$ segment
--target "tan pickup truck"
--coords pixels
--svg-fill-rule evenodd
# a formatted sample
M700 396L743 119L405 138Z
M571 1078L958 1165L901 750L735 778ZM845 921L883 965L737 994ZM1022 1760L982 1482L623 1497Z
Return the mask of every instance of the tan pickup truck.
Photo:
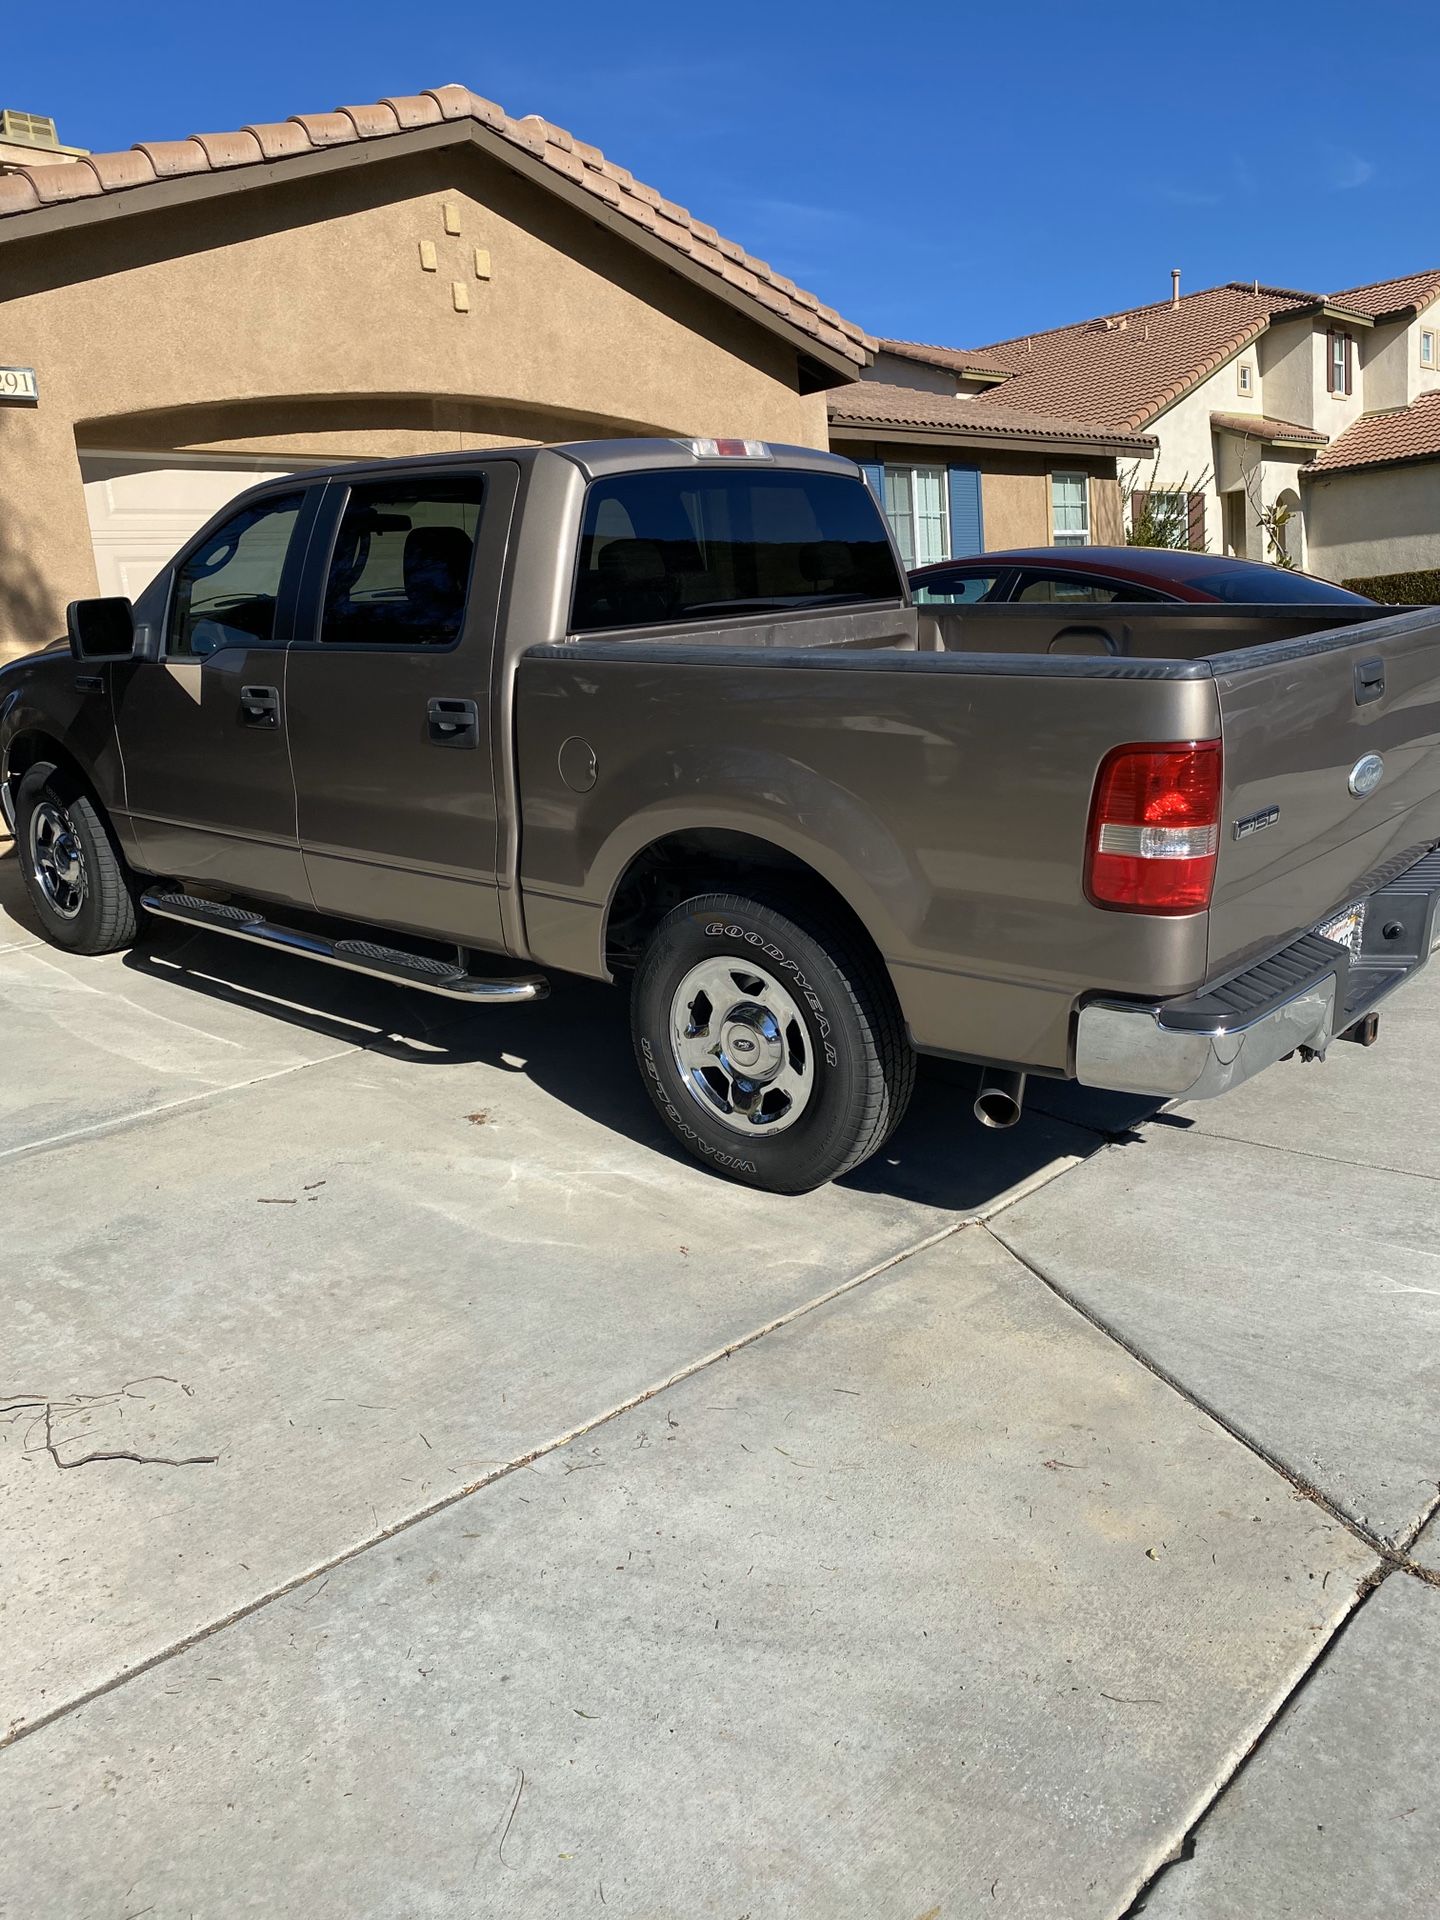
M148 913L476 1003L539 1000L550 970L626 981L640 1075L670 1129L704 1163L757 1186L798 1193L837 1176L877 1149L905 1111L917 1052L949 1055L981 1068L977 1113L993 1125L1018 1117L1027 1073L1163 1097L1214 1095L1286 1055L1320 1056L1335 1037L1373 1038L1376 1005L1432 954L1440 896L1440 617L1370 608L1029 607L986 614L914 608L885 523L857 468L829 454L737 441L638 440L515 449L307 472L258 487L223 511L137 600L75 602L68 649L31 656L0 673L0 792L45 934L77 953L129 944Z

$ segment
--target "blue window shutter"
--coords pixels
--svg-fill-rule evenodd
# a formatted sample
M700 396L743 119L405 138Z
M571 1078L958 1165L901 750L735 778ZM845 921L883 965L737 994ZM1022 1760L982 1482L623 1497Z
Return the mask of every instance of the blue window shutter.
M952 466L948 470L951 558L963 558L983 551L984 546L980 472L976 468Z
M884 506L884 469L881 463L860 463L862 472L867 483L883 510Z

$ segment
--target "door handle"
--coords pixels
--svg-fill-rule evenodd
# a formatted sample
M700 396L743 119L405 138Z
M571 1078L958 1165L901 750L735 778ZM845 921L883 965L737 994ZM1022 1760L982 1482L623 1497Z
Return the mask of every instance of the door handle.
M1385 690L1385 664L1383 659L1371 659L1357 664L1353 671L1354 696L1356 704L1366 704L1383 697Z
M479 724L477 702L469 699L431 697L427 704L427 733L429 743L449 747L475 748L479 743Z
M247 727L274 728L278 726L280 707L278 688L261 686L242 686L240 697L240 714L242 724Z

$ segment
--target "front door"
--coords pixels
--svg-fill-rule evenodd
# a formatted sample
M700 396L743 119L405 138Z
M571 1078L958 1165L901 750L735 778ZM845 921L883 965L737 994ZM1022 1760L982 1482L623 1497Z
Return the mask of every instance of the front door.
M500 579L519 470L513 461L495 460L464 470L412 470L381 479L332 484L313 541L317 550L334 527L327 565L307 570L307 601L287 664L287 696L300 837L315 905L325 913L481 948L503 949L497 881L498 835L491 692Z
M114 671L115 707L128 813L143 865L154 874L308 906L308 886L296 836L294 788L288 753L284 689L285 650L290 634L301 553L319 490L290 486L253 499L209 529L144 598L139 613L152 601L165 626L160 660L127 663Z

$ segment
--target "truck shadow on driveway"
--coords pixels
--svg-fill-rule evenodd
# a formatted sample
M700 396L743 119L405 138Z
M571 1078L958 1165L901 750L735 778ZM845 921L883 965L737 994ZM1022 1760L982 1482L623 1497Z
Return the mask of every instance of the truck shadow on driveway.
M124 967L197 995L249 1009L416 1068L473 1064L495 1072L523 1074L547 1094L624 1139L689 1165L651 1109L632 1056L623 991L582 979L557 977L549 1000L534 1006L469 1008L432 996L205 934L170 934L154 934L124 956ZM1144 1103L1062 1084L1031 1081L1032 1099L1019 1125L1003 1133L984 1129L972 1116L975 1070L947 1062L924 1060L906 1120L882 1150L839 1183L852 1190L886 1195L945 1212L984 1212L998 1199L1126 1134L1151 1109ZM474 1102L483 1106L487 1091L476 1082Z

